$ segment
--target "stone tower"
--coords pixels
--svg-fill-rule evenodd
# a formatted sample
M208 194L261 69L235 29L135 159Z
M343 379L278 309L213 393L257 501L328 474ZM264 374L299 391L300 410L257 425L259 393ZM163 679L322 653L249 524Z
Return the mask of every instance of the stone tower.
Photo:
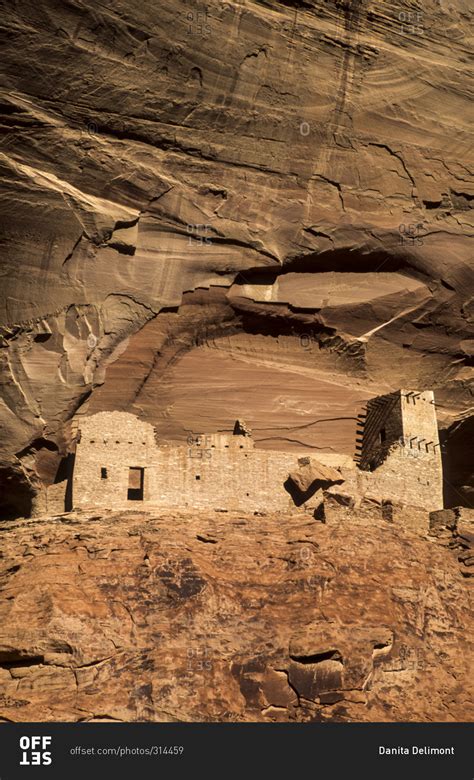
M443 476L438 429L433 391L401 390L368 401L366 417L360 420L360 451L359 468L363 471L372 473L368 482L368 492L381 498L433 510L443 508Z

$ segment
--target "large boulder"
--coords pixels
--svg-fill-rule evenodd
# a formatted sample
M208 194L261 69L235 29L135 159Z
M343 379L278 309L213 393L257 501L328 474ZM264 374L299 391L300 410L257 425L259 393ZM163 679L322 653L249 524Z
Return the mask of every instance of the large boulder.
M317 488L326 487L332 484L339 484L344 482L344 478L339 470L325 465L308 457L309 458L300 458L298 461L299 469L290 473L289 477L299 491L304 493L316 486Z

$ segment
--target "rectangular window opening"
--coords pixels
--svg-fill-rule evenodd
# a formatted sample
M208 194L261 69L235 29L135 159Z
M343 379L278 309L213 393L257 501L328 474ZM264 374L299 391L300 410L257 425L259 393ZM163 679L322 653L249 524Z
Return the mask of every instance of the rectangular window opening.
M107 468L105 467L101 467L101 479L107 479L108 477Z
M132 500L143 501L144 497L144 467L129 467L128 488L127 499Z

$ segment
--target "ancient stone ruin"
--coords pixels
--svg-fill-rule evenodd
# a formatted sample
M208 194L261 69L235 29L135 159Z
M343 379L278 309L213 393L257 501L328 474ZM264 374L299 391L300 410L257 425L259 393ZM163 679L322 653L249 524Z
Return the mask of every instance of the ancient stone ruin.
M353 506L363 499L378 501L386 506L402 504L430 511L443 508L442 467L434 398L431 391L401 390L369 400L366 414L359 417L360 433L357 444L358 454L350 466L345 457L329 453L285 452L255 448L250 430L243 421L237 420L232 433L219 433L190 436L185 445L157 444L153 426L126 412L102 412L80 419L73 475L72 504L75 508L99 508L122 509L145 504L151 507L168 507L257 511L318 510L325 494Z
M369 498L377 498L399 504L422 507L430 511L443 508L443 481L441 452L433 391L401 390L400 391L372 399L367 406L367 414L359 418L360 433L357 445L360 454L356 456L359 467L356 471L358 489L354 491Z

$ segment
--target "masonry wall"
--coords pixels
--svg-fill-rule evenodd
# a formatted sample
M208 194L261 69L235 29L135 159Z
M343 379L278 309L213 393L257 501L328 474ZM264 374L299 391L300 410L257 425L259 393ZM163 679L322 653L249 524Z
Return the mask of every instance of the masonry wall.
M188 445L202 450L211 449L220 449L218 450L230 449L249 450L254 449L254 440L249 436L239 435L235 435L227 433L215 433L213 434L201 434L189 437L188 441Z
M216 508L269 511L294 509L295 505L284 485L290 471L297 468L297 457L293 454L255 450L242 451L232 448L227 451L213 450L201 450L191 447L162 447L146 454L126 445L100 446L93 452L81 453L79 444L74 485L74 507L87 507L134 508L139 502L128 500L128 466L144 467L144 503L152 506L188 508ZM107 464L107 479L101 479L101 463Z
M133 506L134 502L127 499L129 483L129 467L140 467L145 469L144 501L150 500L150 489L146 476L146 471L152 464L156 446L153 427L147 423L143 423L133 415L121 412L105 412L81 419L79 426L80 436L76 449L73 486L73 507L101 507L120 508ZM101 477L101 468L108 470L106 478Z
M364 470L372 470L380 465L385 459L392 445L397 442L403 433L400 393L392 393L370 400L367 404L367 414L362 434L363 438L361 451L360 468ZM382 443L380 436L383 430L385 439Z
M389 501L397 505L418 507L428 512L443 508L443 497L440 454L420 452L416 449L405 448L395 446L381 465L372 472L358 469L342 469L344 483L327 489L329 493L341 493L355 498L358 503L364 498L380 501Z
M377 498L391 501L402 504L422 507L428 511L443 508L443 496L441 470L441 461L439 453L428 453L398 446L390 454L381 466L373 472L364 472L360 471L357 475L359 493L369 498Z
M380 397L381 404L370 403L364 433L363 457L361 461L361 469L348 476L345 486L346 490L353 489L356 494L370 498L383 499L407 505L418 506L430 511L443 508L443 490L442 467L437 421L433 393L429 391L421 392L402 390L395 394ZM387 438L383 449L380 443L379 434L381 427L385 428ZM364 470L363 466L375 466L372 471Z
M164 506L176 506L178 501L182 507L239 509L247 511L272 511L295 509L293 501L284 484L290 471L297 468L297 456L293 454L258 450L240 451L232 448L228 451L210 450L199 452L192 448L172 447L158 449L155 465L149 471L150 492L156 502Z
M254 449L252 440L248 437L225 434L197 437L187 446L156 446L153 427L125 412L100 413L84 419L79 423L80 439L77 445L74 474L73 503L75 508L107 507L113 509L133 508L141 505L171 507L240 509L247 511L295 511L293 500L284 486L290 472L298 467L298 453L285 453ZM140 467L144 469L144 491L143 502L128 500L129 467ZM107 477L102 479L101 472L104 467L107 471Z
M238 509L244 511L295 511L296 507L285 485L289 473L298 469L298 458L308 452L281 452L255 449L251 438L226 434L199 437L186 446L157 446L153 427L124 412L104 412L82 419L79 424L81 437L77 445L73 489L73 507L78 508L136 508L140 506L200 509ZM421 507L429 511L442 508L443 502L441 458L437 430L436 416L431 393L423 393L414 401L395 394L382 403L373 418L374 425L367 435L374 436L372 447L376 447L378 429L382 425L386 428L388 445L382 462L372 471L343 467L344 484L340 489L345 493ZM144 469L144 486L143 501L130 500L128 496L130 466ZM338 465L331 456L318 452L316 459L332 465ZM106 468L106 479L101 473Z
M427 391L413 394L413 391L401 390L401 401L403 432L405 439L416 439L412 444L416 444L419 448L427 449L428 451L439 450L439 438L437 420L433 392Z

